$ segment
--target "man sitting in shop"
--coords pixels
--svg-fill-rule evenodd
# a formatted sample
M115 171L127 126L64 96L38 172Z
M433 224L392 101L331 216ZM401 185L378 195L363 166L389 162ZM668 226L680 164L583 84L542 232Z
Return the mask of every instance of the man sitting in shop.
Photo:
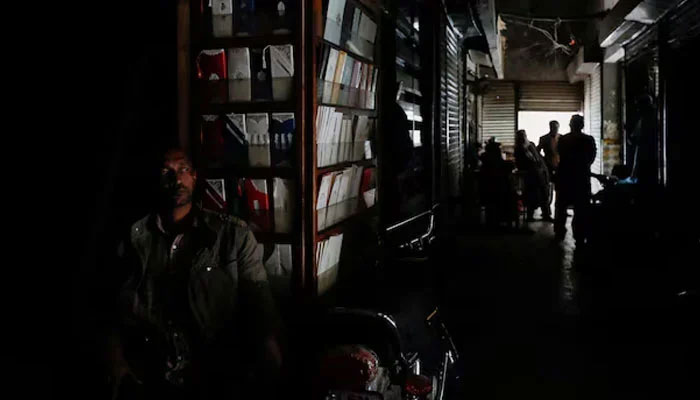
M593 137L582 132L584 125L584 118L580 115L573 115L570 121L571 132L561 137L558 143L558 150L560 157L560 162L556 173L557 177L557 197L555 207L555 215L554 232L558 240L563 240L566 234L567 207L574 205L574 214L572 223L573 235L577 245L585 244L587 234L587 222L589 215L591 192L591 174L590 169L596 157L597 148Z
M132 225L129 238L120 245L115 267L123 280L117 299L108 348L108 362L113 398L221 399L245 398L242 389L255 386L255 398L273 397L267 391L274 387L282 363L279 342L279 324L262 259L262 253L252 233L245 224L234 217L207 212L192 204L198 176L183 150L173 149L164 154L160 177L160 196L158 210ZM250 371L255 371L269 380L263 385L250 385Z
M485 209L485 221L488 228L493 229L498 229L503 228L504 223L509 226L517 217L517 210L513 191L510 184L511 174L513 168L513 164L503 159L500 143L496 142L495 137L492 137L487 143L485 147L485 151L481 156L482 165L480 170L479 183L479 189L481 202Z

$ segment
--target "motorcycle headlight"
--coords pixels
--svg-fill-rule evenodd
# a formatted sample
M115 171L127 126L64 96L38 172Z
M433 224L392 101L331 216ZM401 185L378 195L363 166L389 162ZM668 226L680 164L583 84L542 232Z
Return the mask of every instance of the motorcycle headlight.
M432 392L433 388L433 383L431 379L423 375L410 374L407 378L405 383L404 390L407 399L424 399Z

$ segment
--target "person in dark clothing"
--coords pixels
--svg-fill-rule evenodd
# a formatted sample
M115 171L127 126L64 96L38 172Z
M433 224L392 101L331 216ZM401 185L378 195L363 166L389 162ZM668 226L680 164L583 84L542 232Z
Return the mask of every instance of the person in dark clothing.
M466 164L464 170L463 182L465 206L470 219L477 224L480 218L480 212L481 210L478 197L478 172L481 162L479 157L482 147L481 143L476 143L469 147L465 158Z
M639 118L628 136L628 144L632 146L634 157L631 176L635 180L642 186L646 188L658 183L657 168L657 155L655 154L657 134L656 135L657 125L656 109L652 98L649 94L645 94L636 99L635 103L639 113Z
M473 146L471 146L467 153L466 160L466 165L467 169L472 170L477 170L480 166L480 153L482 150L482 143L477 143Z
M553 174L558 166L559 162L559 155L557 147L558 142L561 137L559 133L559 123L554 120L549 122L550 129L548 133L540 137L537 147L538 152L542 151L544 154L544 159L550 173Z
M276 312L262 260L262 250L247 225L234 217L207 212L193 205L197 175L184 151L169 150L164 156L160 179L161 200L157 211L133 224L128 238L120 245L114 267L121 278L108 338L107 361L113 398L184 398L191 399L230 398L241 395L248 375L253 370L273 380L282 364L279 342L280 323ZM273 395L256 390L256 398Z
M574 238L578 244L584 244L588 234L586 222L589 217L591 190L591 174L590 169L596 157L597 148L593 137L583 133L584 121L582 115L573 115L570 122L571 132L561 137L558 144L558 150L560 157L560 161L557 171L557 193L554 230L557 239L561 240L565 237L566 229L567 209L570 205L574 205L574 214L572 224Z
M555 173L559 163L558 142L561 137L559 130L560 126L558 121L553 120L549 122L550 129L548 133L540 138L537 148L538 152L544 152L544 159L547 165L549 171L550 177L548 205L551 205L553 197L554 183L556 179Z
M395 83L394 88L396 95L396 101L392 104L391 117L393 130L390 137L392 162L389 164L393 169L396 176L409 169L413 156L414 147L412 138L410 133L412 129L405 110L400 106L399 101L404 92L403 81Z
M389 217L397 220L402 218L409 201L420 189L423 184L423 176L416 174L414 170L418 160L415 153L413 142L411 135L412 124L409 120L406 112L402 107L399 101L404 91L402 82L395 82L392 88L395 94L395 99L387 115L391 123L385 142L388 149L384 171L382 173L386 176L388 181L395 183L386 187L385 197L390 203L400 205L390 211L397 213Z
M528 222L534 221L534 212L537 207L541 208L544 221L552 222L551 213L548 200L549 196L549 173L545 161L539 153L535 145L527 139L526 130L520 130L516 133L515 148L514 153L516 165L520 173L524 174L524 198L527 209L527 218Z
M513 211L510 186L510 178L512 169L512 165L504 160L501 151L501 144L495 141L495 138L491 138L485 147L485 151L481 156L482 165L480 170L479 185L479 190L482 204L485 206L487 226L496 227L504 222L508 222L513 219Z

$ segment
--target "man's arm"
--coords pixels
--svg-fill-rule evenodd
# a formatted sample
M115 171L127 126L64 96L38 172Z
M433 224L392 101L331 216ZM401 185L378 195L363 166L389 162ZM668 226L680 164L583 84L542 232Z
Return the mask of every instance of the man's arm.
M111 270L114 283L112 287L116 295L110 307L105 334L105 359L108 370L110 383L112 387L112 399L116 399L121 385L125 378L130 377L137 382L141 383L132 371L125 357L123 341L121 332L126 319L125 310L128 306L129 300L133 298L135 291L134 287L137 279L133 254L127 242L121 242L118 246Z
M597 147L595 141L593 137L589 136L589 147L588 156L589 154L588 164L589 166L593 164L595 161L597 153Z
M239 262L239 270L241 294L247 308L244 313L249 315L255 327L255 337L260 338L265 351L265 357L279 368L282 361L281 352L278 340L281 326L270 288L265 269L262 260L262 250L259 246L252 232L246 227L236 227L236 249Z

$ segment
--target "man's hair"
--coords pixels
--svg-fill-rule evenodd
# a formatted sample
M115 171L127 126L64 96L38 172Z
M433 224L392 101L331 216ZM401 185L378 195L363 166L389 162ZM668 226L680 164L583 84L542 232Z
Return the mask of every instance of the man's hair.
M560 125L558 121L554 120L553 120L549 122L550 129L554 127L556 125L558 128L559 126Z
M584 125L584 117L578 114L576 114L571 117L571 122L573 126L579 129L583 129Z
M160 160L161 166L166 160L173 159L177 154L181 154L186 161L194 168L194 164L191 158L184 149L178 146L168 146L164 147L160 153Z

